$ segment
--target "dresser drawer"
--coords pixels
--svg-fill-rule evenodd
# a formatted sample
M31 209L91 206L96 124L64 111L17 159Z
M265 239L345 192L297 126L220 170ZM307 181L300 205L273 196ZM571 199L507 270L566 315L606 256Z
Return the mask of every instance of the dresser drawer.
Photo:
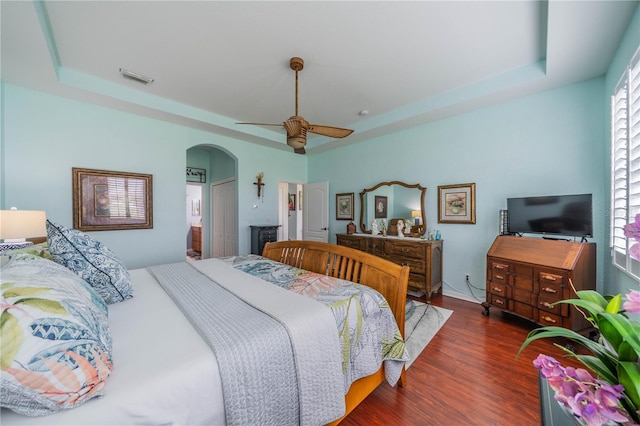
M558 315L548 312L549 311L540 310L538 319L537 317L537 322L543 325L550 326L557 326L561 327L563 323L562 321L562 317Z
M491 262L491 266L490 271L491 280L498 283L502 283L506 284L508 281L508 276L510 267L508 264L497 262Z
M508 309L507 302L507 298L493 294L489 294L490 299L490 303L495 306L499 307L502 309Z
M489 285L488 291L492 294L503 297L507 298L509 296L507 292L507 286L504 284L492 282L490 282Z
M400 241L385 241L385 253L390 256L395 256L410 257L420 259L424 262L425 254L426 256L425 246L422 244L409 243Z
M551 308L551 304L555 303L559 299L555 295L539 294L538 297L538 301L537 305L539 309L557 315L561 316L566 313L562 310L567 311L566 304L557 304L552 307Z
M426 283L425 276L411 273L410 272L408 282L408 286L414 288L419 289L425 291L426 289Z
M564 279L563 275L556 274L548 272L542 271L540 272L539 273L539 282L541 285L546 284L553 284L560 285L564 284Z
M386 259L391 261L402 266L409 266L411 273L420 274L425 274L425 264L424 260L417 259L413 258L394 256L387 256Z
M562 300L562 287L560 284L549 282L540 282L538 288L538 294L545 297L547 301L548 300L553 302L557 301Z
M368 243L367 250L369 253L380 257L384 257L385 253L384 241L381 241L373 240Z
M337 239L337 244L340 245L360 250L364 250L363 244L365 241L361 239L354 239L338 236Z

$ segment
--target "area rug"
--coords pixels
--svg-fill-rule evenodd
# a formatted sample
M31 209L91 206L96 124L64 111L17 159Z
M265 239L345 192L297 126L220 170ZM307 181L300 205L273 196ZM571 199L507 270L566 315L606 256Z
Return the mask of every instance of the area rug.
M405 344L410 357L410 360L405 364L405 368L409 368L414 361L426 347L451 315L454 311L412 300L407 300L406 310L405 331Z

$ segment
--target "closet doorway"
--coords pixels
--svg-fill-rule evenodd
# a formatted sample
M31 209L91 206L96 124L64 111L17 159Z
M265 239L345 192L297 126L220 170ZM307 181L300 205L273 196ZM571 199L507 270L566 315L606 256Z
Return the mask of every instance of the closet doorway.
M211 257L215 258L219 257L236 255L237 240L236 235L237 222L236 218L237 214L236 209L236 182L235 178L214 182L211 185Z

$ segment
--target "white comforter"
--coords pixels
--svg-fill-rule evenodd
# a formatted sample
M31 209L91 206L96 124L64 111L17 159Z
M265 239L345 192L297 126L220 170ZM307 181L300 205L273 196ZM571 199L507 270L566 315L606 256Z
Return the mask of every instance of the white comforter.
M100 399L93 399L74 409L43 417L28 417L3 409L0 415L1 425L128 425L137 424L160 425L175 425L196 424L217 426L225 424L222 390L217 362L211 350L165 292L145 269L130 270L135 297L109 306L110 328L113 340L114 372L105 385L105 396Z

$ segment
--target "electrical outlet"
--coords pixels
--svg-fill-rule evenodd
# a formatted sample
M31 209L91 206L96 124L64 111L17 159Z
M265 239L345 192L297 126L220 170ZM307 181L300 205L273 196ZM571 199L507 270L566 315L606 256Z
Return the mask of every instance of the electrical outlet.
M465 282L470 282L470 276L467 272L465 275Z

